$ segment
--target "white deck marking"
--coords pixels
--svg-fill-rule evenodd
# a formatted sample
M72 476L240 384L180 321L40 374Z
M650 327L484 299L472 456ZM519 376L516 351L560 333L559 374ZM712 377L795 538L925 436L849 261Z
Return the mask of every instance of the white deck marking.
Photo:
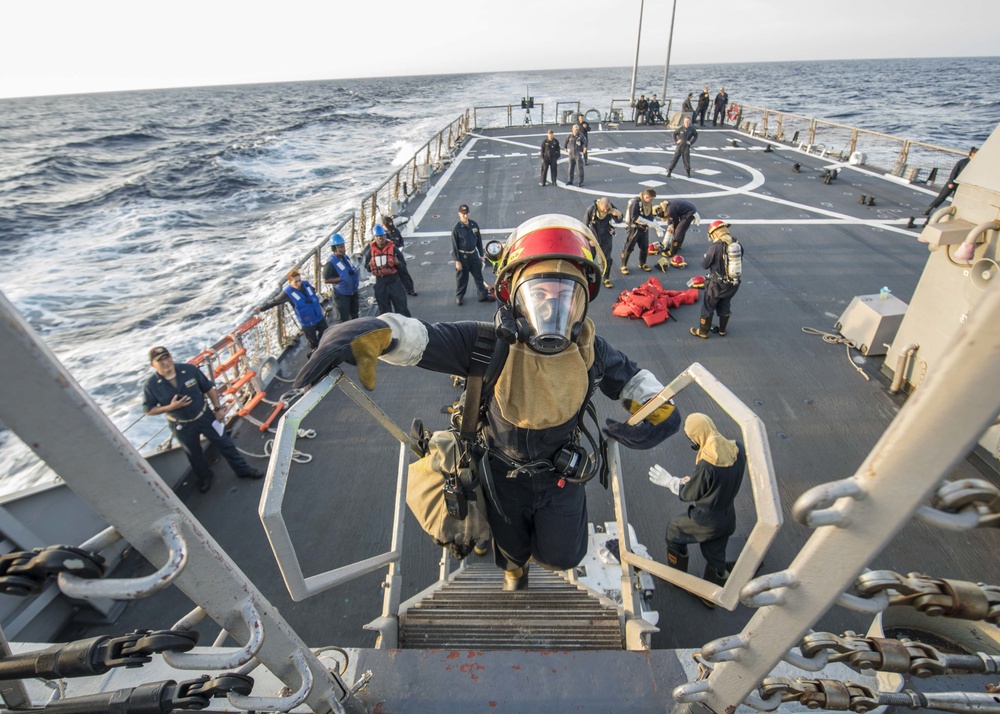
M824 216L828 219L824 224L864 225L913 237L912 230L897 228L895 224L906 224L904 219L877 220L853 217L849 215L754 192L758 188L765 184L765 178L759 170L740 162L716 156L710 158L706 156L708 160L729 164L749 173L752 179L741 187L731 187L701 179L679 177L671 177L670 182L685 181L705 186L718 187L717 191L686 194L671 194L668 198L682 198L694 200L726 196L741 195L762 200ZM628 147L620 147L601 152L603 156L592 156L593 161L627 169L632 172L642 174L665 173L667 169L648 165L636 166L604 157L604 155L618 153L657 153L668 157L673 153L664 149L647 149L639 150ZM476 139L482 139L524 147L523 143L500 137L486 137L470 132L474 138L469 147L458 155L438 185L444 185L456 166L461 162ZM562 188L584 194L624 198L632 198L632 193L614 193L559 183ZM802 225L818 219L752 220L726 219L736 223L788 225ZM879 178L889 178L866 169L835 161L831 166L854 170ZM430 191L425 202L432 196ZM776 149L781 147L772 144Z
M892 230L913 237L917 235L911 231L897 231L894 225L905 225L907 219L889 219L881 220L828 218L810 219L742 219L727 217L726 222L736 226L743 225L769 225L788 226L795 225L799 226L822 225L863 225L873 228ZM412 237L423 238L451 236L451 231L422 231L411 233ZM481 229L482 234L510 234L515 228L496 228L492 229ZM623 227L624 224L616 223L616 227Z
M453 175L457 167L469 154L478 142L477 138L473 137L457 156L450 166L446 170L441 179L434 186L430 187L414 214L411 223L416 229L440 193L441 187L446 186ZM413 233L414 235L418 232L414 229Z

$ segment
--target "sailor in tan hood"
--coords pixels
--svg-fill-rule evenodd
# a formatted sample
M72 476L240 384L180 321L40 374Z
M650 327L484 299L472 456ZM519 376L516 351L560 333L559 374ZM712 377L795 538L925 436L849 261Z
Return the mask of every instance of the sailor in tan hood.
M685 421L684 430L697 454L693 476L680 478L671 475L659 465L654 465L649 472L649 478L655 484L667 488L679 496L682 501L691 503L686 515L675 518L668 525L666 535L669 565L686 572L689 558L687 546L691 543L699 543L706 561L705 578L717 584L723 584L728 576L726 549L729 538L735 530L736 518L734 503L742 482L746 464L744 448L738 441L727 439L720 433L711 419L703 413L691 413ZM702 600L707 606L715 607L710 601Z

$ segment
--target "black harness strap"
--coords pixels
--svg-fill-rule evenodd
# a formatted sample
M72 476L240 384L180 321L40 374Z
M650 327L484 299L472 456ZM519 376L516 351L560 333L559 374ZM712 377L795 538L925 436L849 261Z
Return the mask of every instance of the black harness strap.
M470 443L474 442L478 431L483 392L483 382L491 363L498 340L493 323L477 322L477 334L472 353L472 359L466 381L465 397L460 428L460 433L463 439Z

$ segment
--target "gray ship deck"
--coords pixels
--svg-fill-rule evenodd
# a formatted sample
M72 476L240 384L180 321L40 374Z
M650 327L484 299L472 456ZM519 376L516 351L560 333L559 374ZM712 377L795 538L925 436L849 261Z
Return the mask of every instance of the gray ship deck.
M606 194L620 209L644 186L655 186L659 198L682 197L698 205L703 224L689 231L684 252L689 268L653 274L669 288L684 288L706 246L706 223L721 216L745 246L743 285L735 299L728 336L699 341L687 333L698 317L698 305L678 308L667 322L654 328L610 314L618 291L637 286L650 276L636 269L622 277L614 255L613 290L603 290L589 310L600 334L666 382L695 360L703 364L758 413L767 428L786 521L764 562L765 572L786 567L811 533L788 516L793 500L810 486L852 475L904 402L888 393L879 358L857 359L869 382L850 365L843 348L801 331L810 326L829 332L853 296L876 293L885 284L903 301L910 300L928 251L904 225L930 201L933 191L884 177L863 167L843 167L838 180L824 186L820 173L832 163L779 144L765 154L766 143L726 128L704 130L692 156L693 178L666 178L665 132L660 127L599 131L595 125L584 187L540 188L537 152L547 126L473 132L453 164L407 206L406 251L419 295L408 303L413 316L429 321L493 318L492 306L476 303L474 289L463 307L456 306L449 238L459 204L467 202L486 237L504 237L525 218L555 211L581 218L593 199ZM306 576L388 551L398 448L394 440L336 391L307 419L318 438L299 442L313 461L293 467L284 511ZM220 463L212 492L185 497L190 509L310 645L372 646L375 636L361 627L381 614L381 570L300 603L290 601L256 513L261 483L238 480ZM992 533L950 533L913 521L870 567L925 572L941 577L1000 582ZM669 493L648 483L645 473L654 462L684 474L693 457L683 437L648 452L622 451L628 510L639 539L658 560L665 561L664 527L684 506ZM709 611L687 593L660 582L650 605L660 612L660 632L652 637L653 648L696 648L714 638L739 632L752 613L746 608ZM459 395L448 377L380 364L374 399L404 430L418 416L432 429L446 424L441 409ZM64 634L67 639L97 632L168 628L193 606L172 588L166 595L132 605L115 625L79 623ZM404 599L435 581L440 553L408 515L403 563ZM869 617L834 607L816 627L837 632L866 629ZM593 481L587 488L591 522L614 520L612 496ZM699 410L722 416L702 394L689 389L677 400L683 413ZM741 516L737 534L748 534L753 523L750 489L745 487L737 503ZM244 450L263 453L263 436L246 424L238 436ZM622 407L598 396L599 416L622 418ZM283 363L283 375L292 377L302 358L301 350ZM959 465L956 476L981 477L973 461ZM700 554L692 548L692 571L701 572ZM862 193L876 198L872 207L858 203Z

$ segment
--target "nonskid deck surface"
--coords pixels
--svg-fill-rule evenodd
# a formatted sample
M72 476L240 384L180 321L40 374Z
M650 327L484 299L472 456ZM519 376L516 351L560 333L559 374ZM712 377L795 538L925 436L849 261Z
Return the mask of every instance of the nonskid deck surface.
M566 165L560 162L560 187L540 187L538 149L548 126L475 131L451 166L407 205L406 252L419 296L408 301L413 316L428 321L493 318L493 306L476 302L472 286L463 307L456 306L450 234L459 204L468 203L486 238L503 238L524 219L543 213L564 213L581 218L593 199L606 194L623 211L629 198L650 185L661 198L681 197L697 205L703 223L689 231L683 252L689 268L646 274L634 268L628 277L617 272L625 228L617 230L612 290L603 289L589 310L599 333L665 382L695 361L702 363L756 412L766 425L786 521L764 562L764 573L785 568L811 533L788 516L795 498L812 486L852 475L905 401L888 394L880 359L852 355L872 381L866 381L849 362L844 347L801 332L804 326L829 331L854 295L874 294L884 285L905 302L911 298L928 250L905 225L909 216L918 216L937 191L883 178L878 171L845 166L724 128L703 130L692 157L693 177L686 179L681 165L666 179L668 133L659 128L601 131L595 126L590 137L591 155L583 187L565 187ZM367 558L389 549L398 443L336 391L306 419L318 438L299 442L313 460L293 467L283 509L306 576ZM290 601L256 514L261 483L235 480L224 465L217 465L216 485L208 495L190 494L187 505L310 645L371 646L375 636L361 627L381 614L381 570L300 603ZM726 337L700 340L687 333L698 320L698 305L679 307L667 322L653 328L610 314L620 290L635 287L653 274L668 288L684 289L707 246L706 227L715 218L726 218L745 247L744 276ZM1000 567L987 532L950 533L914 520L869 567L988 582L1000 582ZM679 476L690 472L694 457L683 437L646 452L621 450L629 516L639 538L657 560L665 561L664 526L686 508L670 493L647 482L648 467L658 462ZM661 613L653 648L699 647L713 638L737 633L753 613L747 608L708 611L688 593L660 583L649 605ZM405 430L416 416L432 429L444 427L448 417L440 411L459 395L448 376L380 364L373 399ZM440 552L408 515L402 572L406 599L436 581ZM177 594L131 607L112 630L167 628L193 606ZM866 630L870 617L834 607L816 626L824 631ZM707 411L725 431L733 424L701 393L691 387L677 399L681 412ZM587 486L590 522L614 520L611 495L594 482ZM754 520L749 487L738 496L738 535L748 535ZM238 441L248 451L263 453L263 439L254 428L243 426ZM595 400L600 419L625 415L619 405L599 395ZM961 463L952 477L981 477L969 462ZM827 186L821 181L824 168L841 168L839 177ZM282 366L285 377L295 374L302 352ZM692 570L700 574L703 562L693 547ZM860 204L860 195L875 196L874 207ZM106 624L85 632L108 632ZM567 127L554 127L561 139Z

